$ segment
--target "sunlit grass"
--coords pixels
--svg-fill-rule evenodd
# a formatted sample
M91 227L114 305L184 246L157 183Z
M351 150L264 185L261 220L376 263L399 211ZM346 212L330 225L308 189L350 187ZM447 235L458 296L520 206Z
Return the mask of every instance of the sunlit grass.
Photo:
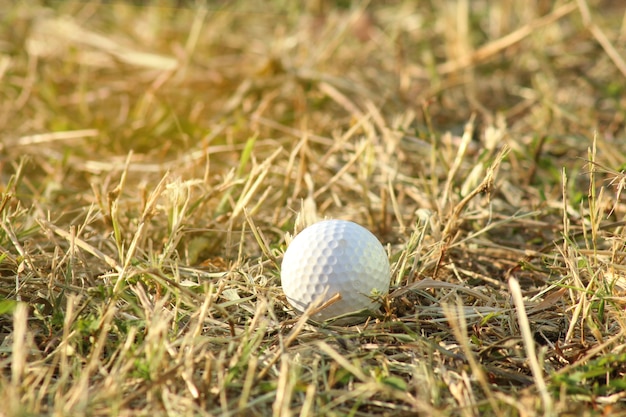
M6 415L273 415L278 416L463 415L607 415L624 411L626 251L625 149L622 93L626 67L621 56L624 7L608 2L530 3L516 0L493 2L459 0L432 4L406 1L367 4L320 2L229 2L182 6L170 1L141 6L87 2L17 3L0 12L0 365L0 394ZM324 217L349 219L370 228L387 248L392 268L392 287L379 312L360 325L315 324L291 310L280 288L280 260L293 234Z

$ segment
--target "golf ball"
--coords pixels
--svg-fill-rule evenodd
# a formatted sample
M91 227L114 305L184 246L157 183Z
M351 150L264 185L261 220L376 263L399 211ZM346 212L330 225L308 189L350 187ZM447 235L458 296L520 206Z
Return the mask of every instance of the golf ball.
M285 252L281 267L281 283L288 302L297 310L302 312L313 302L323 295L323 304L338 293L341 298L311 317L316 320L321 321L341 315L367 309L373 310L379 307L371 295L388 293L390 283L390 270L387 255L382 245L374 235L363 227L353 222L340 220L326 220L314 224L306 228L295 237Z

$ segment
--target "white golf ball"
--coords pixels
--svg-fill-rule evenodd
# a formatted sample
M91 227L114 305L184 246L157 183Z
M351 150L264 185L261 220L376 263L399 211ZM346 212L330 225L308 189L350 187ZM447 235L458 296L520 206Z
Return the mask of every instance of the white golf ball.
M281 283L288 301L297 310L302 312L313 302L324 294L323 303L339 293L341 298L311 317L320 321L365 309L374 310L380 306L372 299L372 295L378 294L382 295L388 293L390 282L390 270L387 255L382 245L374 235L363 227L353 222L340 220L326 220L314 224L306 228L295 237L285 252L281 268Z

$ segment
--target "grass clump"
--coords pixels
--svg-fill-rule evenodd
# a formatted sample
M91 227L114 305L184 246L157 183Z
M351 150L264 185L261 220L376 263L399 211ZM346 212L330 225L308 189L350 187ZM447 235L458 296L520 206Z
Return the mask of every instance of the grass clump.
M145 6L91 2L17 3L0 14L0 128L0 389L6 415L269 415L282 416L457 415L468 416L600 415L624 413L626 251L625 222L626 153L622 95L626 66L621 55L624 8L609 2L470 2L462 0L433 5L406 1L365 4L354 2L267 3L263 8L247 2L190 5L168 2ZM280 288L279 265L291 235L323 217L350 219L370 228L386 246L392 265L392 287L378 315L357 326L313 325L290 308Z

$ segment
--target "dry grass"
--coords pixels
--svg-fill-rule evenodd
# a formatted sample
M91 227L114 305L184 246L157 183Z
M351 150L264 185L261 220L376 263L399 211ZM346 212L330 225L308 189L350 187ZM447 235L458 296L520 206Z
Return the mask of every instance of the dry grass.
M626 8L613 1L528 2L524 0L423 2L399 1L358 5L347 2L209 2L210 6L176 6L174 1L136 8L123 3L51 2L51 8L20 1L0 11L0 365L0 394L4 416L104 415L463 416L609 415L626 412L626 235L625 28ZM393 270L392 287L379 316L359 326L313 325L292 311L280 289L279 264L290 234L321 217L348 218L369 227L387 246Z

